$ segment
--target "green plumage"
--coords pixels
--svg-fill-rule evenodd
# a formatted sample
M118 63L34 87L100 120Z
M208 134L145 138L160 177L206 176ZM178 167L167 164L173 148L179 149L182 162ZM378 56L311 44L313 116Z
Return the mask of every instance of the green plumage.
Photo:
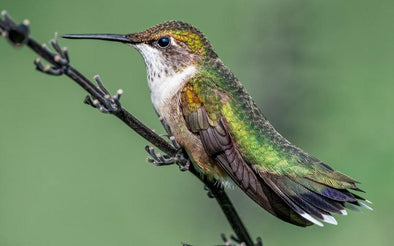
M199 72L189 80L188 85L184 90L191 92L194 102L190 103L187 99L183 100L182 107L187 122L193 132L198 133L202 130L208 128L201 115L201 107L205 110L208 124L212 129L224 128L230 137L235 150L242 158L244 162L237 165L247 165L255 174L265 193L271 192L276 195L266 195L268 202L257 202L275 215L289 222L299 225L321 224L314 217L330 223L336 223L335 219L331 218L330 213L344 213L345 202L361 205L357 200L355 195L346 189L359 190L356 186L357 181L331 168L316 158L310 155L292 144L278 133L263 115L242 85L226 66L218 59L202 60ZM205 144L213 157L226 148L211 147L212 143L216 141L214 137L203 137L202 142L211 142ZM238 185L244 189L242 182L243 176L238 179ZM249 194L254 200L260 200L259 196L255 197ZM237 175L233 175L232 179L237 179ZM194 124L194 120L200 124Z
M268 121L258 108L252 99L241 84L228 68L224 66L220 60L213 60L206 63L200 73L190 81L194 86L199 97L202 98L204 105L209 115L213 115L217 119L221 116L225 119L229 127L230 132L240 151L247 161L257 169L263 172L271 172L278 175L288 175L296 177L307 177L318 182L331 185L336 188L356 188L354 184L356 181L328 167L320 161L293 145L278 133ZM227 99L221 101L217 92L222 93Z

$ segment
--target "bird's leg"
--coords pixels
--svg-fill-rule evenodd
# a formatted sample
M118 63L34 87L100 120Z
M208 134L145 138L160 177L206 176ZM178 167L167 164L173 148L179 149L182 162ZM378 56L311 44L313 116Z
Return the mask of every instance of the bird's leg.
M149 163L153 163L156 166L163 166L175 164L177 160L175 157L169 156L165 154L157 153L156 152L154 147L152 146L145 146L145 149L147 153L148 153L150 157L146 158Z
M145 149L149 155L150 156L146 158L149 163L153 163L156 166L166 166L174 164L178 165L180 170L182 171L186 171L189 169L190 165L190 160L184 156L182 147L181 149L180 147L178 153L174 156L170 156L165 154L157 153L156 152L154 147L152 146L146 146Z
M86 104L98 109L100 112L104 113L108 113L110 114L116 112L121 108L120 100L122 93L123 95L123 91L122 89L118 89L115 95L111 96L110 92L106 89L102 81L99 76L100 75L95 75L94 78L97 84L97 89L99 89L104 95L105 100L105 104L100 103L100 101L90 96L89 95L85 97L84 102Z
M246 243L244 242L242 242L233 235L230 236L230 239L229 239L224 235L226 234L221 234L222 239L225 244L225 246L246 246ZM257 239L257 243L253 245L256 246L263 246L262 240L259 236Z
M163 116L159 116L160 123L161 123L167 134L165 135L170 139L172 135L170 127L166 122ZM175 141L175 146L173 140L171 143L174 147L174 148L178 149L180 148L179 144Z
M145 149L148 152L149 156L146 160L150 163L152 163L156 166L165 166L169 165L176 164L178 165L180 170L182 171L186 171L189 169L190 165L190 161L189 159L185 157L184 151L180 145L179 145L174 136L172 136L171 131L169 126L165 121L163 117L159 117L161 123L167 134L164 134L168 139L173 147L178 150L177 154L173 156L165 155L167 154L156 153L156 152L153 146L146 146Z

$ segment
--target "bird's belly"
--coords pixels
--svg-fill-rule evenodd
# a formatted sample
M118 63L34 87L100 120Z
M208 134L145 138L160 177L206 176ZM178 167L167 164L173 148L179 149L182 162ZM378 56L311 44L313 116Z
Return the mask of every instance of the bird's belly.
M219 179L223 179L225 176L224 171L217 165L213 159L209 157L204 149L203 145L200 138L197 134L192 133L187 127L186 123L183 116L182 110L179 103L179 95L175 95L166 105L159 109L156 109L159 114L164 120L169 127L171 131L171 133L175 138L179 145L183 147L187 152L197 170L206 175Z

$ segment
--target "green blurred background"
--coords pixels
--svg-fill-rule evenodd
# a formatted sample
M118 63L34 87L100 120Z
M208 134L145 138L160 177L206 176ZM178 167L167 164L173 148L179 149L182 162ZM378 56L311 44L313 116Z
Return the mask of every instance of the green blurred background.
M18 22L29 17L34 38L43 42L53 37L53 33L98 33L102 32L125 33L139 31L163 21L174 19L190 22L205 32L222 59L241 80L276 128L293 142L336 168L361 181L368 199L374 202L374 210L338 218L339 226L298 228L274 218L237 190L228 191L253 237L262 236L266 246L283 245L393 245L394 217L392 213L394 199L393 128L394 1L339 0L323 1L305 0L223 1L83 1L27 1L1 0L0 9L6 9ZM201 183L189 174L179 172L176 167L157 168L145 163L146 154L143 149L147 143L114 117L101 114L81 103L86 93L65 77L52 77L36 72L33 66L35 55L27 48L16 50L0 39L0 246L40 246L44 245L71 246L138 245L180 245L181 241L196 245L212 245L220 243L220 232L230 234L231 230L215 201L207 198ZM125 45L95 41L61 40L61 45L69 47L72 64L89 77L99 73L109 89L124 88L123 105L151 127L162 131L151 106L143 61L138 53Z

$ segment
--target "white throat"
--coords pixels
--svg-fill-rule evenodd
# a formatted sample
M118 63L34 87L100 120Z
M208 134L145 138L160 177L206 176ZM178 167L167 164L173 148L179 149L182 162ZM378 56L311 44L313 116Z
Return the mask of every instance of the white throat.
M150 89L151 93L151 100L156 111L162 116L165 112L162 111L169 105L169 100L180 90L182 86L187 80L189 78L193 76L197 70L195 65L190 65L186 67L181 71L176 72L172 66L166 62L161 52L154 48L148 45L144 44L133 45L140 52L144 59L146 65L148 85Z
M159 114L162 114L162 110L169 104L169 100L181 89L183 84L187 81L188 78L192 77L196 70L196 66L187 66L183 71L159 78L156 78L150 82L148 82L149 87L151 91L151 100L156 110Z

